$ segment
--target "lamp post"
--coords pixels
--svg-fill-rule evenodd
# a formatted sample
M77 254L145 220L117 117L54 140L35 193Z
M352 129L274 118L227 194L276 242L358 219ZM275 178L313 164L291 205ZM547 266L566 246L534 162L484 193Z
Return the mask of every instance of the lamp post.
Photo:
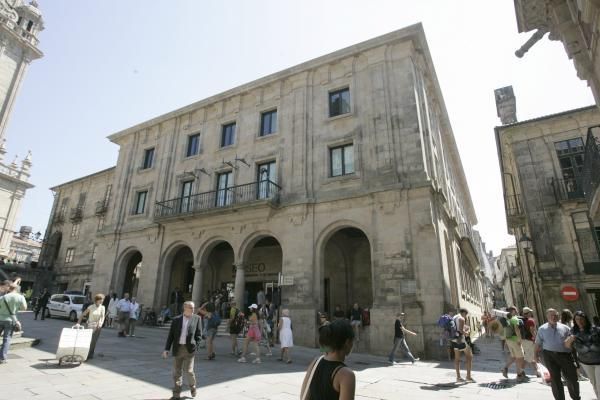
M534 278L529 261L529 255L530 251L535 258L535 253L533 249L533 241L524 233L519 241L519 243L524 252L524 256L526 263L528 274L530 284L532 289L533 295L533 299L538 313L538 317L543 314L544 311L541 302L539 298L539 291L538 293L536 282L534 282Z

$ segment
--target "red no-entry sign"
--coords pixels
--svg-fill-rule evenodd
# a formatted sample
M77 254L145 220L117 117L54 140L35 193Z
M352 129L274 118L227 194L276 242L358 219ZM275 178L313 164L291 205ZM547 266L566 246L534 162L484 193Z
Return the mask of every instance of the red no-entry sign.
M578 300L579 296L579 292L576 287L570 286L565 286L560 290L560 294L562 298L566 301L574 301Z

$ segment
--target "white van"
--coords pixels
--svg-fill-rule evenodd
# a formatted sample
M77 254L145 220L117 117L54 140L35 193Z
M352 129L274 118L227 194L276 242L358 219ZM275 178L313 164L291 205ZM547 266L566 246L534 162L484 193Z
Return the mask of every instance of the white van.
M48 303L48 314L52 317L66 317L73 322L77 321L82 312L82 307L86 300L86 297L81 295L67 294L56 294L52 295Z

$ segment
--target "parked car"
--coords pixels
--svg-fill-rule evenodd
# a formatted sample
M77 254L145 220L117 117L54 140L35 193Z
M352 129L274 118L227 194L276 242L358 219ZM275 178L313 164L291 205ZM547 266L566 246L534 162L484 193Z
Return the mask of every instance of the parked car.
M56 294L52 295L48 303L48 316L55 317L64 317L69 318L70 321L75 322L81 315L82 311L82 307L86 300L86 297L81 295L65 294Z

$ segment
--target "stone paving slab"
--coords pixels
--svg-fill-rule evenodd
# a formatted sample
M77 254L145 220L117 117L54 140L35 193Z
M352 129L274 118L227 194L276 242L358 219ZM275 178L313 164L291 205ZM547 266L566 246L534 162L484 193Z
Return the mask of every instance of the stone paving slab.
M136 328L141 336L134 338L118 338L115 330L106 329L101 333L95 359L76 367L59 367L54 357L61 328L71 325L68 321L53 319L35 322L28 314L22 314L21 318L26 326L26 334L44 339L37 347L14 349L8 364L0 365L0 400L29 399L43 400L86 399L123 399L144 400L167 399L170 395L172 359L163 360L160 356L167 335L166 330L142 327ZM534 377L528 383L516 384L514 369L509 380L503 379L499 372L504 358L498 342L481 340L482 353L475 356L473 375L478 382L458 385L454 383L453 363L445 362L419 362L413 365L408 362L392 366L382 357L353 353L346 363L356 371L357 381L356 399L371 400L395 400L407 397L423 399L525 399L529 400L552 398L550 388L542 384ZM199 388L197 397L218 400L278 400L297 399L306 368L312 359L318 355L317 349L295 347L293 351L294 363L286 364L276 361L279 351L272 357L262 357L263 363L259 365L237 363L235 357L228 355L230 344L227 338L217 338L216 349L217 357L216 361L206 361L204 352L198 355L195 368ZM590 382L581 382L582 399L589 400L594 398Z

